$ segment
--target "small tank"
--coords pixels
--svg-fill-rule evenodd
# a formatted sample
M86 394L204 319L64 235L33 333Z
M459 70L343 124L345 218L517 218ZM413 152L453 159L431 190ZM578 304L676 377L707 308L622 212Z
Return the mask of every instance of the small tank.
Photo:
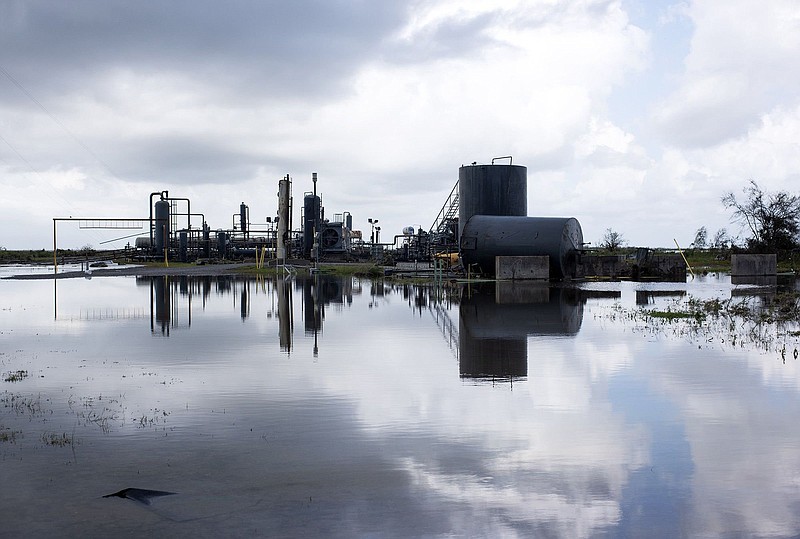
M228 242L228 238L226 232L219 230L217 232L217 244L218 254L219 258L225 259L227 254Z
M412 236L415 235L415 227L413 226L405 226L402 231L404 235L408 236Z
M460 253L465 265L477 265L483 274L495 275L495 256L537 256L548 255L550 259L550 279L560 279L574 277L583 243L582 231L579 222L574 218L554 218L474 215L465 223L460 240Z

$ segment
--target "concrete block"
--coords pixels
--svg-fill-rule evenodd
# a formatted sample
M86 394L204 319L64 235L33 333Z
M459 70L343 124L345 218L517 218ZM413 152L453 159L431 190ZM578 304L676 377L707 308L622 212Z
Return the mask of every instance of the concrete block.
M544 255L542 256L499 256L495 257L496 270L495 274L497 279L526 280L548 280L550 276L550 263L549 256Z
M624 275L628 272L625 262L625 257L621 255L590 255L581 257L580 263L577 274L578 277L584 277L591 276L615 278L619 276Z
M777 275L777 254L735 254L731 256L731 276Z

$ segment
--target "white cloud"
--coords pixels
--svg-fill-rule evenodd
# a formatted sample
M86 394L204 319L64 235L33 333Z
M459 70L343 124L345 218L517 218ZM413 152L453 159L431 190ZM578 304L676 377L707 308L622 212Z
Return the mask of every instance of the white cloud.
M795 100L800 75L792 67L800 42L800 8L792 0L783 0L756 6L750 1L718 2L697 1L686 7L685 12L693 21L695 29L680 88L655 111L655 121L662 131L667 143L681 147L708 147L743 135L759 120L759 116L787 99Z
M319 172L324 205L331 211L350 211L361 229L367 217L380 218L385 238L411 223L428 228L456 180L458 165L509 154L529 170L530 215L577 216L588 239L595 240L608 226L621 231L634 245L671 246L673 236L690 240L699 225L714 229L729 224L718 197L755 177L768 187L791 189L797 172L798 82L793 58L800 38L798 9L788 0L755 7L749 2L652 4L609 0L574 2L486 2L416 1L369 8L343 3L310 17L306 3L284 9L260 6L256 11L227 7L224 19L210 23L215 10L192 10L188 22L174 5L131 13L131 23L121 28L113 12L88 1L75 3L69 12L45 2L5 10L2 46L18 53L3 66L11 78L0 73L0 133L20 154L0 144L3 187L26 185L37 174L63 171L65 177L44 182L71 188L32 211L35 222L102 206L110 215L147 214L147 193L159 190L192 197L193 207L207 214L211 228L224 228L243 199L260 217L274 214L276 182L287 173L293 176L296 201L311 188L310 173ZM49 229L36 225L27 228L9 247L48 246ZM80 12L92 11L92 27L84 31ZM254 18L268 20L268 31L258 30ZM7 211L0 223L8 229L15 224ZM83 246L83 238L65 236L64 241ZM85 189L74 189L80 175ZM68 19L73 26L53 24Z

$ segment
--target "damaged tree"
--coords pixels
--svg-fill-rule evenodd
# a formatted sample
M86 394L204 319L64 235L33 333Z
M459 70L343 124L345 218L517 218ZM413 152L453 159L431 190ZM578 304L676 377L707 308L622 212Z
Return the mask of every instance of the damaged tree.
M797 240L800 229L800 196L790 194L783 191L775 193L765 193L754 180L750 180L749 184L744 190L745 200L740 202L732 192L725 194L721 200L725 207L733 210L732 221L740 223L749 229L751 237L747 238L747 247L753 251L772 252L797 248L798 244Z

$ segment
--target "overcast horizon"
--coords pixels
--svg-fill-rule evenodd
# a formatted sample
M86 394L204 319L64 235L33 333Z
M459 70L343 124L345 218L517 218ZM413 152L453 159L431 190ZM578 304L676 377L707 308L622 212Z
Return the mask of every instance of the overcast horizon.
M751 178L767 191L798 191L800 175L800 72L794 67L800 46L800 4L793 0L745 1L550 0L546 1L239 1L220 3L203 0L146 3L115 0L0 0L0 227L0 247L12 249L52 248L53 217L147 218L150 193L168 190L171 196L191 198L192 211L203 213L211 229L229 229L242 201L249 205L251 223L260 224L277 213L277 182L287 174L293 179L294 227L298 228L303 193L312 190L311 174L315 171L327 216L350 211L356 228L369 233L368 219L379 219L384 242L410 225L428 229L458 178L458 166L509 155L528 168L528 216L577 217L586 241L597 244L608 227L622 234L630 246L688 246L702 225L711 237L722 227L732 236L743 234L719 199L729 190L739 195ZM133 240L103 243L132 231L84 230L67 223L59 226L59 247L112 248Z

